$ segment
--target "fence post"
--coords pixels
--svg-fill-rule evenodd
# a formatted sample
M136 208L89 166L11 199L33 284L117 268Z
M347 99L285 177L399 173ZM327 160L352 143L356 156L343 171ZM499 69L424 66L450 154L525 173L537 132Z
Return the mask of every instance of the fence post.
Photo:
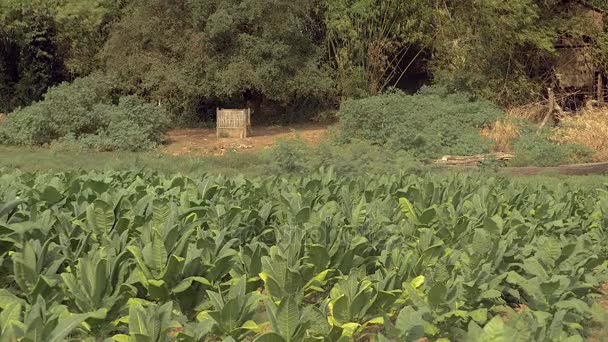
M220 136L220 126L221 114L220 116L221 111L219 107L217 107L216 110L216 137L219 138Z
M598 106L602 107L604 105L605 99L605 91L603 81L603 75L600 73L598 73L597 86L597 102Z

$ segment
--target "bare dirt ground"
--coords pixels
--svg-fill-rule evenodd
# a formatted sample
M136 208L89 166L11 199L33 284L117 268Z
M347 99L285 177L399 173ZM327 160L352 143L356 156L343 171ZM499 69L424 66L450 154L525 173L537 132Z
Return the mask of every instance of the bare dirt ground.
M301 124L287 127L281 126L261 126L252 128L252 136L244 139L234 138L217 138L215 129L211 128L178 129L168 132L168 144L161 149L163 153L171 155L223 155L231 150L246 150L257 151L271 147L279 139L299 137L310 144L318 143L327 133L327 126L318 124Z

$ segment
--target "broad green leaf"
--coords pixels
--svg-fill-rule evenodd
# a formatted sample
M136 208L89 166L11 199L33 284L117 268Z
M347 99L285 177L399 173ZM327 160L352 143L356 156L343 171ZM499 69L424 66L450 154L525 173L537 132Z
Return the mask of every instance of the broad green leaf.
M258 337L253 341L255 342L288 342L283 337L275 332L268 332Z
M447 290L445 286L441 283L436 283L431 289L428 294L428 300L430 304L434 306L438 306L444 303Z
M290 340L294 335L300 321L300 312L298 306L293 297L288 297L282 299L278 307L276 317L278 326L276 327L280 334Z

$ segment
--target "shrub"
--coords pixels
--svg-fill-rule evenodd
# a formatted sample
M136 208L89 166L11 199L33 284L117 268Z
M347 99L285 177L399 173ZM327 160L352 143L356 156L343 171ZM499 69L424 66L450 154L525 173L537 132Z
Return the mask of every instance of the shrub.
M10 115L0 125L0 143L15 145L41 145L52 141L54 137L50 125L44 106L39 103L35 103Z
M593 158L593 151L585 146L570 143L566 144L558 144L550 139L551 133L547 131L536 132L536 128L531 126L523 129L519 138L514 141L513 145L515 157L510 163L511 166L538 166L543 167L556 166L566 164L590 162Z
M52 143L57 149L93 149L103 151L121 150L128 151L138 151L150 149L162 142L163 136L169 125L168 115L162 108L151 105L134 96L120 98L117 104L112 104L111 88L107 83L94 77L88 77L50 89L44 100L17 111L10 115L0 129L0 143L23 145L40 145Z
M502 111L490 102L477 99L466 93L450 93L438 88L426 88L415 95L408 95L398 92L357 100L348 100L342 106L339 113L340 123L340 140L345 143L355 139L361 139L377 145L389 146L396 150L410 151L418 157L437 157L443 154L465 155L488 152L491 141L479 134L480 129L494 122L503 116Z
M329 140L324 141L314 148L309 146L300 138L280 141L268 151L261 156L267 166L269 173L311 173L322 167L331 168L338 174L344 175L383 174L415 171L420 165L410 153L399 151L395 152L389 151L365 141L353 141L349 144L336 144Z
M293 173L307 171L311 165L310 156L311 154L311 150L301 138L295 139L282 139L277 141L274 146L270 149L265 157L269 159L269 166L272 171Z

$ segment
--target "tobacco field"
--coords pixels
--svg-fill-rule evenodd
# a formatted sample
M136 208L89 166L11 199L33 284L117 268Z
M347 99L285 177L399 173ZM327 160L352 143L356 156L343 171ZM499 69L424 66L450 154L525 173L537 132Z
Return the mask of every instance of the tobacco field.
M273 341L581 341L598 331L606 320L606 312L600 305L602 285L608 281L608 185L592 191L557 184L551 187L514 185L507 179L476 176L401 175L347 178L322 170L312 175L253 179L205 175L191 177L132 172L25 173L7 170L0 175L0 341Z

